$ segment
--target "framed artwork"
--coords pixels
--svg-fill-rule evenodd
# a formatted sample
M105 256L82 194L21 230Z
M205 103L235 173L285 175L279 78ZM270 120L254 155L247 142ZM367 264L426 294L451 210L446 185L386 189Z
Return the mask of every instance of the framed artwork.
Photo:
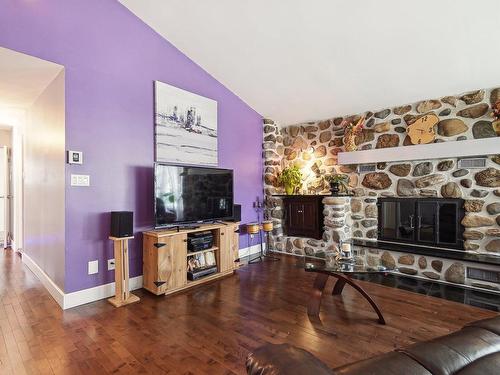
M217 152L217 102L213 100L155 80L155 161L162 162L198 165L217 166L218 161Z

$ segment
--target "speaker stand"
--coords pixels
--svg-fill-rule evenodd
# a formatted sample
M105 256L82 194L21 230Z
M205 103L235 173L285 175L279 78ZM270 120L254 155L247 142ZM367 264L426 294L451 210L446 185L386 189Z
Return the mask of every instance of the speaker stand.
M116 237L109 237L113 242L114 246L115 268L115 297L109 298L108 302L114 306L119 307L140 301L140 298L129 292L129 268L128 245L128 240L134 238L133 236L131 237L124 237L120 238Z

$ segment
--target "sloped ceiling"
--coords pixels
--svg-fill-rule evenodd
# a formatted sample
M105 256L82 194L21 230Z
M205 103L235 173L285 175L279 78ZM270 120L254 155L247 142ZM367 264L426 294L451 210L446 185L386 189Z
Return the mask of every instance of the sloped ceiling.
M0 47L0 108L24 109L29 108L47 86L59 73L63 68L63 66L8 49Z
M238 0L119 0L123 4L165 38L239 96L259 113L283 123L294 123L372 110L465 91L473 89L500 85L500 0L418 0L413 1L389 0Z

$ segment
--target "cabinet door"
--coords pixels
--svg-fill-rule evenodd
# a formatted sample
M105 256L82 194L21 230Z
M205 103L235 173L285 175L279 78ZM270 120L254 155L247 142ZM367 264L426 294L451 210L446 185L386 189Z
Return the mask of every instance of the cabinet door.
M239 231L239 227L238 225L234 225L231 229L231 234L232 240L231 242L232 250L234 265L235 270L238 267L239 263L236 263L236 260L239 259L239 238L240 234Z
M289 227L291 229L302 228L304 223L304 206L302 202L297 202L291 201L293 202L289 202L288 207L288 212L287 210Z
M158 248L157 257L157 272L158 278L157 283L166 282L160 286L162 290L169 291L185 286L187 282L187 234L180 234L178 235L162 238L160 243L165 245Z
M317 196L311 197L298 196L294 197L286 198L285 203L286 226L285 230L287 235L321 239L322 235L322 209L320 209L321 203Z
M302 205L302 226L303 230L314 233L318 226L318 207L316 201L304 201Z
M224 227L221 227L219 233L219 258L219 263L218 267L220 272L226 272L234 269L234 254L232 246L233 238L234 231L233 226L228 226Z
M436 226L437 210L438 204L434 201L425 202L427 201L419 201L417 204L417 240L422 243L427 243L434 244L436 241Z

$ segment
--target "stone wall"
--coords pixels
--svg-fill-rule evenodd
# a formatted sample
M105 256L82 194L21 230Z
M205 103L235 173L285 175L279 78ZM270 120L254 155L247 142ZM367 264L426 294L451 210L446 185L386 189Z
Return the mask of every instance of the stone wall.
M343 151L344 129L340 126L344 116L325 120L280 127L271 120L264 120L264 138L263 149L265 168L264 179L268 213L273 219L276 228L273 233L272 242L278 249L297 254L305 254L305 247L294 246L306 242L283 236L281 219L282 215L280 201L271 195L284 192L277 182L277 176L284 166L299 165L304 175L303 193L330 194L324 176L331 173L346 173L349 177L349 185L355 195L350 204L350 212L346 211L345 220L352 221L352 236L362 238L377 238L377 197L384 196L415 197L461 197L465 199L466 218L463 223L467 229L464 234L466 249L470 251L487 252L500 252L500 155L489 155L485 169L457 169L457 159L427 160L418 161L395 163L378 163L376 172L358 174L355 166L337 165L337 153ZM405 128L423 114L434 113L441 119L436 128L436 142L442 142L500 136L500 124L490 117L490 105L500 98L500 88L489 90L480 90L456 96L451 96L365 113L367 118L366 127L356 141L361 150L409 145ZM315 246L309 246L308 253L320 256L336 242L328 228L324 241L315 242ZM347 116L354 121L363 114ZM330 216L330 209L325 213Z

